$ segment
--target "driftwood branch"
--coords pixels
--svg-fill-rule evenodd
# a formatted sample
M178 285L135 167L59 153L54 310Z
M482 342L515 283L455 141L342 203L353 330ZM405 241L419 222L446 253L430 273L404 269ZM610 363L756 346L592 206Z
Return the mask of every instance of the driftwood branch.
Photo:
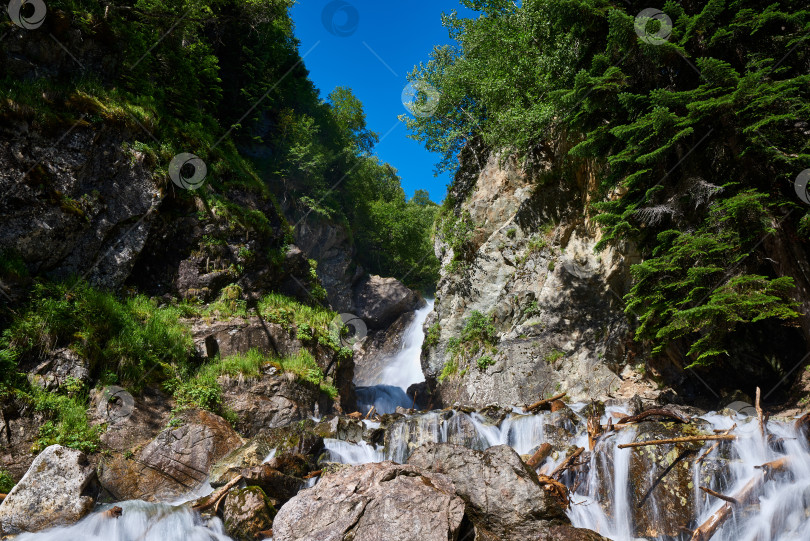
M587 422L587 427L589 450L593 451L597 441L602 434L604 433L605 429L601 425L599 416L593 415L588 417Z
M761 391L759 387L756 388L755 407L758 418L760 430L763 440L766 438L766 428L765 424L767 421L763 416L763 412L761 408L760 399Z
M700 486L700 489L704 492L710 495L732 504L735 505L739 505L739 501L732 497L726 496L715 491L707 487Z
M543 443L538 449L526 462L526 463L530 468L535 469L551 454L552 450L552 446L548 443Z
M530 405L524 406L524 412L534 412L540 410L547 409L551 409L551 403L564 397L566 393L562 393L549 398L540 400Z
M209 496L205 503L201 503L193 507L194 510L201 512L218 505L230 489L237 485L243 479L242 475L239 475L216 492Z
M634 416L622 418L617 425L622 425L636 423L653 416L663 417L677 421L681 423L688 423L692 420L675 412L665 409L651 409Z
M584 450L584 448L577 448L574 452L570 454L567 458L554 469L548 477L556 478L560 475L567 469L571 467L576 459L576 458L580 456Z
M716 435L694 436L655 440L636 442L617 445L621 449L626 448L671 444L696 442L718 440L727 441L738 439L735 435L728 434L726 435Z
M570 506L569 492L567 487L559 481L548 476L540 475L538 477L539 483L548 491L555 495L565 509L569 508Z
M741 489L731 498L738 504L733 504L728 501L722 506L706 521L695 530L690 541L709 541L728 518L733 514L733 510L736 505L741 505L753 501L765 482L767 481L772 473L778 472L786 470L789 465L789 457L781 458L757 467L763 470L763 474L754 477Z
M365 417L365 419L371 419L372 416L375 411L376 407L375 405L372 405Z
M319 476L322 475L323 471L322 469L311 472L303 477L304 480L308 480Z
M4 500L7 496L7 494L0 493L0 502L4 501Z
M720 442L718 441L711 446L696 460L696 464L700 463L713 451L719 446ZM737 427L736 422L730 429L720 432L721 435L727 435L731 433Z

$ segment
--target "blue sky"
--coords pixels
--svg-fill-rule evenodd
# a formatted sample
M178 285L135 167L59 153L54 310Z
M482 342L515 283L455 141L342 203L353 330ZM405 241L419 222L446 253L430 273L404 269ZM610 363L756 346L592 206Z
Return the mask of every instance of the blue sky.
M292 10L301 55L313 81L324 99L335 86L349 86L363 103L369 128L386 138L376 146L376 154L397 169L408 198L417 189L429 190L431 199L439 203L444 197L451 177L448 173L436 178L432 172L439 157L425 150L421 143L408 139L406 126L397 120L397 116L407 112L402 103L402 92L407 84L406 75L419 62L426 61L435 45L449 43L447 32L441 25L441 14L456 9L461 13L470 14L455 0L301 0ZM324 22L332 22L328 29Z

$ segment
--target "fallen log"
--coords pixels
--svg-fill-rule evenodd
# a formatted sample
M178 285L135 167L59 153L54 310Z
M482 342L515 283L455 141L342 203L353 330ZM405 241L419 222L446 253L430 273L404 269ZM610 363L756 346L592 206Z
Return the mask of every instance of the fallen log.
M691 422L691 419L666 409L651 409L634 416L626 417L621 419L617 426L622 425L636 423L653 416L664 417L686 424Z
M0 493L0 502L2 502L7 496L7 494Z
M589 416L587 420L587 427L589 450L593 451L597 441L602 434L604 433L605 429L601 425L599 416Z
M756 388L755 405L755 409L757 413L759 424L760 430L763 440L767 439L766 438L766 425L767 419L764 418L760 403L760 399L761 391L759 387Z
M321 470L317 470L309 473L310 474L305 475L303 479L307 480L320 476L323 472L322 468Z
M711 446L696 460L696 464L700 463L713 451L719 446L720 442L718 441ZM723 435L727 435L731 433L737 427L736 423L729 429L724 431L720 431L719 434Z
M545 475L539 475L538 478L539 483L543 485L544 489L554 494L560 502L565 510L566 509L570 508L569 490L566 486L557 480Z
M543 409L550 409L551 403L564 397L566 393L562 393L549 398L540 400L530 405L524 407L523 410L525 412L532 412Z
M347 415L347 417L348 417L355 420L362 420L363 418L363 414L359 412L356 411Z
M770 477L771 473L780 472L786 470L789 464L789 457L782 458L756 467L763 470L763 475L756 475L741 489L733 496L728 498L735 500L736 505L728 501L722 506L706 521L694 531L690 541L709 541L712 537L723 524L732 514L735 506L746 504L753 501L762 486Z
M205 502L206 503L200 503L192 507L195 511L202 512L212 507L216 506L218 507L220 500L226 496L228 491L239 483L243 479L242 475L239 475L216 492L209 496Z
M571 467L576 459L584 450L584 448L578 448L573 452L549 474L549 477L556 478L560 475L567 469Z
M655 445L659 445L683 443L687 443L718 440L723 441L729 441L738 439L736 435L726 434L728 435L716 435L694 436L682 437L657 440L653 440L623 444L617 445L620 449Z
M366 420L371 418L377 406L373 405L372 406L368 412L365 417Z
M739 505L739 501L732 497L729 497L719 493L707 487L700 486L699 488L704 492L710 495L718 498L722 500L735 505Z
M538 449L526 462L527 465L534 470L551 454L552 450L552 446L548 443L543 443Z
M274 530L270 529L269 530L261 531L256 534L256 538L259 539L266 539L273 538L273 531Z

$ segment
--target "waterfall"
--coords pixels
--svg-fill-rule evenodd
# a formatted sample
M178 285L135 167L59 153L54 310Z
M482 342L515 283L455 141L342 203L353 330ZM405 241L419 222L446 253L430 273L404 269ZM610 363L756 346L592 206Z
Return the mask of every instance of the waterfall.
M425 306L415 311L413 320L403 333L400 350L394 355L385 361L385 367L381 373L379 381L368 387L360 387L356 389L359 407L367 412L373 405L380 414L393 413L397 407L411 408L415 398L407 394L408 388L415 383L419 383L425 380L421 365L421 351L425 336L423 326L428 315L433 309L434 299L427 299Z
M425 336L423 327L427 317L434 307L434 299L426 299L426 305L415 311L413 320L403 334L401 350L387 363L382 375L382 380L378 383L401 388L406 392L411 385L425 381L421 365L421 351Z
M222 522L217 518L206 520L186 506L174 506L163 503L149 503L141 501L129 501L116 504L124 510L119 518L109 518L104 515L103 511L113 506L106 506L99 511L91 514L72 526L54 528L43 532L33 534L27 533L16 537L17 541L68 541L72 540L93 541L230 541L229 537L225 535Z

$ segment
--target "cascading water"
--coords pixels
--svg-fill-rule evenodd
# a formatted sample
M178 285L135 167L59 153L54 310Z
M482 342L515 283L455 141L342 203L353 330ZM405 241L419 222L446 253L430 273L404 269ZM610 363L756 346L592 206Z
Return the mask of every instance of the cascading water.
M411 408L415 399L407 394L408 388L415 383L419 383L425 380L420 361L422 345L425 337L423 327L425 321L428 315L433 309L434 299L427 299L425 306L415 311L413 320L403 334L401 348L394 356L387 360L379 379L370 386L357 388L358 403L360 408L367 411L373 406L380 414L393 413L397 407Z
M115 504L123 509L123 514L118 518L108 518L103 511L112 506L107 506L83 519L74 525L66 527L60 527L36 534L23 534L16 538L19 541L70 541L74 540L89 541L230 541L229 537L225 535L222 522L217 518L206 520L186 506L174 506L163 503L149 503L141 501L129 501Z

